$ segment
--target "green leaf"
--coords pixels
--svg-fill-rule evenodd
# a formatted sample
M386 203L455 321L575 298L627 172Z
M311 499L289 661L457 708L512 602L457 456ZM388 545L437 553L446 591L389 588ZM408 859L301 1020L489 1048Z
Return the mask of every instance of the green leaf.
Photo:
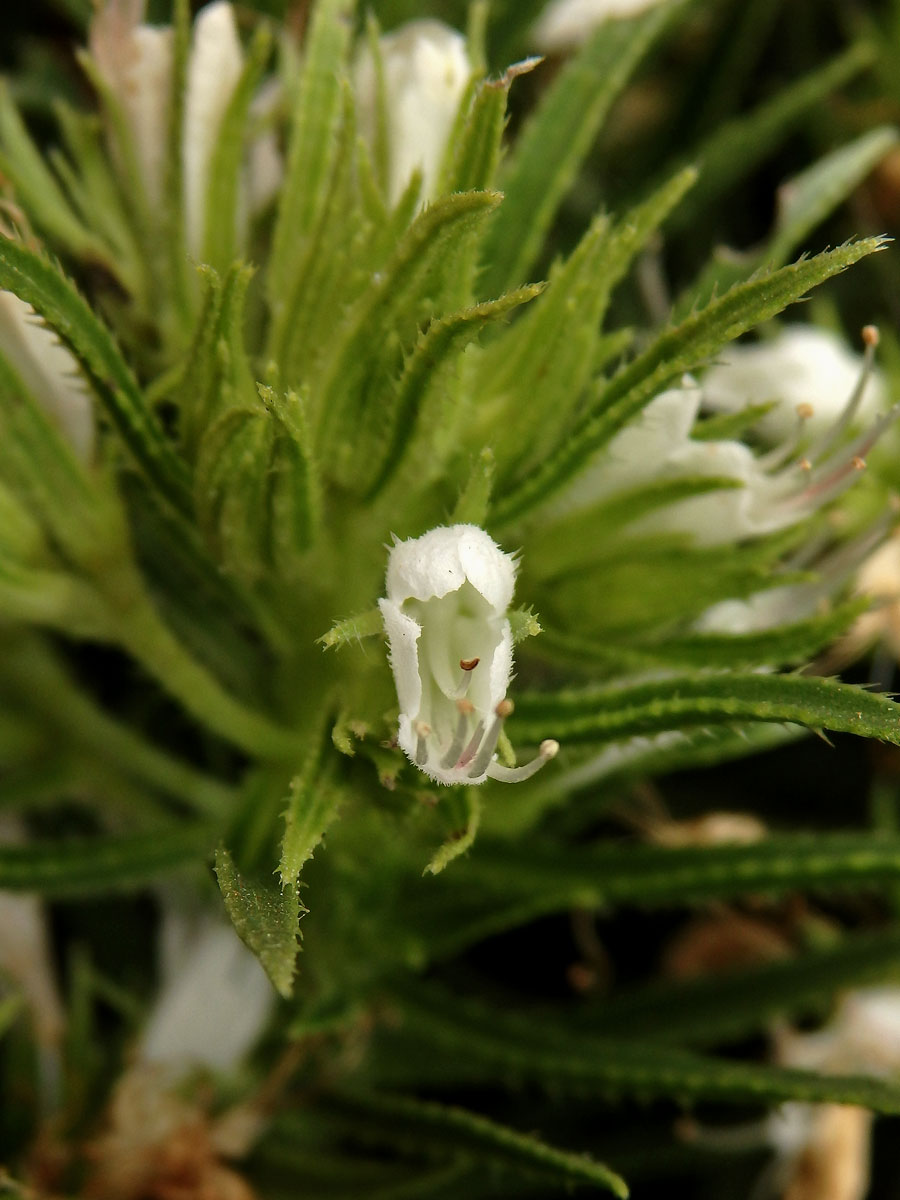
M489 447L484 447L474 463L469 477L458 499L449 523L454 524L458 523L482 526L486 523L495 472L495 462L493 452Z
M242 169L247 148L250 107L271 51L272 37L266 26L259 26L251 44L243 70L223 116L209 164L208 179L205 197L205 222L202 259L218 270L225 271L236 257L237 239L240 216Z
M284 576L291 580L299 575L299 557L313 545L320 527L323 501L320 471L312 450L312 437L307 418L308 397L289 390L283 397L273 389L260 386L258 390L263 402L275 418L275 434L271 452L268 483L269 553L272 564Z
M900 1113L900 1086L860 1076L821 1076L810 1072L716 1059L650 1042L593 1037L567 1032L565 1011L555 1023L545 1017L538 1042L531 1020L431 989L408 989L397 999L397 1032L382 1031L375 1046L374 1073L384 1081L404 1081L413 1062L419 1075L439 1071L443 1080L496 1082L499 1075L565 1094L633 1097L642 1101L661 1096L684 1103L701 1100L768 1105L787 1100L821 1103L858 1104L883 1113Z
M692 634L655 640L640 640L615 646L548 629L536 653L589 671L599 665L613 667L663 664L674 667L720 667L734 670L763 666L784 666L805 662L832 643L871 604L867 598L860 598L804 621L756 632L740 634Z
M211 848L214 834L209 825L181 823L177 826L162 827L146 833L124 836L103 836L19 845L0 845L0 888L15 891L32 891L54 899L136 890L161 876L190 865L201 866Z
M146 405L139 386L110 333L56 266L13 241L0 238L0 287L8 289L33 306L76 357L109 418L136 462L169 502L186 511L190 506L189 476L185 463L175 454L159 422Z
M900 945L900 931L894 928L853 934L832 946L810 949L783 960L697 979L678 982L655 982L641 988L630 988L590 1006L581 1023L586 1030L606 1036L650 1038L655 1041L689 1041L694 1045L712 1045L758 1032L774 1020L815 1012L825 1014L837 992L883 981L896 974Z
M384 400L401 365L403 353L414 345L420 324L440 310L442 284L451 273L454 255L465 248L467 234L477 227L498 204L500 197L493 193L472 192L443 197L421 212L402 238L378 282L366 290L348 316L325 365L322 381L316 389L318 429L321 458L336 479L349 488L357 486L360 471L365 472L374 452L381 460L387 436L381 417Z
M452 152L442 171L435 194L491 189L495 187L505 125L509 90L515 78L532 70L539 63L540 59L529 59L509 67L498 80L483 80L477 87L465 120L457 134L449 139L448 149Z
M493 447L500 462L520 461L520 468L540 461L552 439L550 431L564 429L577 409L594 372L598 334L611 295L638 252L695 181L697 172L686 168L643 203L630 211L612 227L604 214L596 219L568 259L553 268L546 291L512 328L488 347L481 360L475 387L479 396L479 431L488 438L492 426L502 421L503 435ZM528 405L521 404L521 380L531 381Z
M410 446L416 443L416 433L424 425L430 451L444 429L440 413L429 413L429 399L442 372L467 344L475 340L487 325L504 320L514 309L533 300L542 290L541 285L531 285L506 294L497 300L481 303L430 323L405 361L402 373L394 388L387 392L377 414L379 428L377 436L373 435L372 444L383 443L381 464L365 496L370 500L400 468ZM429 430L429 415L434 429ZM371 469L379 466L377 458Z
M284 812L285 830L283 835L279 870L282 886L296 887L302 869L322 840L328 828L337 817L341 801L341 794L333 782L322 769L320 739L316 738L315 743L299 771L291 780L287 806Z
M826 155L806 170L783 183L777 192L778 212L774 230L768 242L760 250L741 254L717 251L693 284L684 291L675 306L676 316L682 317L766 265L777 266L789 260L804 244L809 234L847 199L897 141L897 130L881 127ZM740 422L742 412L708 418L698 424L692 436L733 436L730 432L714 433L720 421L731 420ZM737 423L733 433L739 433L741 426Z
M325 634L318 639L325 649L339 648L352 643L358 643L368 637L383 635L384 627L382 615L378 607L366 612L347 618L337 623Z
M341 118L342 84L352 24L350 18L354 6L351 0L323 0L315 6L306 42L302 74L294 96L285 180L281 188L268 275L270 302L277 313L294 287L295 273L304 261L308 242L314 235L328 195L327 181L330 174L336 147L336 131Z
M900 706L884 696L829 679L800 675L739 674L730 672L666 678L643 684L550 693L520 693L517 697L514 729L517 739L536 743L550 734L563 742L601 743L664 730L745 721L793 722L810 729L852 733L900 745Z
M373 1094L356 1091L341 1093L326 1100L326 1105L356 1121L364 1139L402 1147L408 1145L440 1152L472 1157L485 1167L515 1168L528 1174L537 1173L549 1181L593 1184L623 1199L628 1196L628 1188L624 1180L609 1168L585 1155L564 1151L549 1145L534 1134L525 1134L463 1108L386 1093Z
M474 844L480 824L482 809L479 788L468 786L465 790L466 822L464 829L455 832L444 842L425 868L425 873L436 875L440 873L455 859L469 851Z
M450 881L467 897L454 911L460 926L480 908L485 931L509 928L513 910L519 908L519 920L577 907L607 910L622 905L679 907L753 894L779 895L813 889L823 891L878 887L896 881L900 864L900 838L864 833L818 834L775 834L757 843L705 846L665 847L624 842L598 844L588 849L546 845L525 849L481 839L476 853L458 864ZM446 886L424 895L420 916L423 930L448 900Z
M305 911L294 885L279 888L274 881L251 879L239 873L229 852L221 845L216 853L216 874L228 913L239 936L258 958L277 991L286 999L291 996L299 946L299 919Z
M6 84L0 81L0 170L12 184L18 201L38 228L51 239L77 257L97 261L111 267L107 246L77 218L54 176L47 166L45 157L32 140L11 98Z
M268 490L270 458L274 433L273 422L264 408L229 408L205 432L197 460L195 492L198 524L227 572L249 582L260 580L269 564L267 549L269 530Z
M674 328L664 332L638 357L603 386L585 416L553 454L514 489L498 500L492 519L501 525L523 515L559 491L617 432L674 379L705 364L723 345L800 299L809 290L886 245L882 238L872 238L845 245L741 283Z
M775 264L783 263L801 246L808 235L853 193L871 171L898 144L898 130L892 127L881 127L868 132L851 142L826 155L806 170L785 182L778 191L778 213L774 235L764 253L766 260Z
M670 231L683 230L700 221L702 210L745 177L762 158L772 153L807 112L873 61L874 52L871 46L859 42L829 63L780 91L770 100L748 114L740 116L720 125L708 141L691 152L689 160L699 166L700 176L696 188L670 222Z
M683 6L671 0L634 19L603 23L553 81L517 140L500 180L506 199L486 238L482 258L486 270L482 283L483 294L498 295L525 279L541 248L563 197L570 187L615 100L646 53Z

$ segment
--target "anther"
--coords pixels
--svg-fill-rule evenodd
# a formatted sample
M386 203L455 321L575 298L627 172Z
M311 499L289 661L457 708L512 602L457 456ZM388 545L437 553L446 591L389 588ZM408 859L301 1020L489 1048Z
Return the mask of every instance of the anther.
M558 754L560 747L557 741L553 739L546 739L540 744L538 756L528 763L516 768L509 768L495 762L489 764L486 772L488 777L502 782L515 783L527 780Z
M865 460L857 455L851 459L853 468L857 470L863 470L866 466Z
M799 418L803 421L810 420L814 415L815 411L813 405L807 402L801 402L796 407L796 412Z
M472 677L472 673L478 665L481 660L477 656L469 659L459 659L459 665L462 673L456 688L455 694L458 698L464 696L468 690Z
M869 324L863 327L861 334L863 342L866 347L876 348L879 344L880 340L880 334L877 326Z

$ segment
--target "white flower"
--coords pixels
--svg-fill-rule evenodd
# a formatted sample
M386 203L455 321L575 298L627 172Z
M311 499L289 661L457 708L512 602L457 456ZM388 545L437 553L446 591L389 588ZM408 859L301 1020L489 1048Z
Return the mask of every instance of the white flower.
M184 116L182 150L184 173L184 195L187 244L191 253L198 254L202 250L206 212L206 194L211 160L222 121L243 68L243 55L236 27L233 8L226 0L215 0L200 10L196 18L188 64Z
M199 1065L222 1072L234 1067L254 1045L272 1012L274 991L257 959L243 944L231 926L207 913L192 920L171 909L165 912L162 929L162 984L138 1046L138 1058L145 1063L162 1065L177 1075Z
M92 22L90 44L97 67L124 112L129 124L143 187L152 210L160 203L168 150L174 46L172 29L139 23L144 9L143 0L108 0ZM231 2L215 0L202 8L195 19L188 58L181 139L184 213L187 245L192 255L202 254L209 170L222 122L244 68L244 58ZM281 162L271 133L264 133L248 147L248 169L242 182L243 206L255 212L270 198L281 176ZM266 106L271 107L272 91L263 89L250 111L258 118L265 115Z
M785 1194L800 1200L862 1200L868 1189L872 1114L863 1108L826 1104L789 1103L781 1106L766 1121L767 1138L778 1156L771 1173ZM777 1042L777 1060L783 1066L832 1074L895 1075L900 1069L900 986L884 985L850 991L843 997L831 1021L819 1031L809 1033L781 1030Z
M885 406L885 387L878 374L865 368L862 359L850 351L842 340L831 332L808 325L787 326L772 340L750 345L729 345L703 377L703 402L706 409L716 412L737 412L751 405L772 402L776 405L755 427L763 438L771 442L783 441L793 433L798 424L798 410L803 413L806 434L818 436L840 419L849 398L859 384L865 390L856 415L870 422Z
M553 0L546 8L533 28L532 35L535 46L541 51L553 53L571 49L586 39L596 27L608 20L635 16L658 4L661 0Z
M692 436L701 407L707 407L706 381L701 388L691 377L652 400L632 423L626 426L591 462L565 495L559 509L582 509L605 498L653 482L714 476L734 480L739 486L707 493L666 505L630 525L632 532L684 532L699 546L725 545L786 529L808 517L851 486L856 472L866 466L863 457L897 415L892 411L871 422L848 444L843 434L855 420L869 377L878 332L870 327L866 332L867 357L856 368L839 409L829 400L828 422L824 430L799 452L811 413L804 405L793 417L793 426L767 453L758 453L741 441L700 439ZM743 398L742 406L764 399L765 395L752 394Z
M433 197L446 146L471 70L463 36L437 20L417 20L408 23L382 38L379 43L383 74L389 157L388 199L392 205L400 199L415 169L422 173L422 202ZM378 90L376 70L371 53L366 49L360 54L355 75L361 130L370 144L374 143L378 105Z
M74 357L60 342L56 334L46 326L31 306L9 291L0 291L0 353L36 401L58 426L81 460L88 461L93 453L95 431L91 399Z
M64 1011L57 985L43 903L36 895L0 890L0 974L9 977L21 988L33 1019L38 1041L46 1046L59 1047L65 1023ZM25 839L24 827L15 816L6 815L0 818L0 841L6 844L21 844Z
M385 598L379 603L390 647L390 658L400 706L399 744L410 759L433 780L447 784L480 784L488 777L514 782L528 777L557 752L558 744L549 740L542 744L537 760L513 770L493 761L503 722L513 708L506 696L512 670L512 634L507 612L513 594L516 565L513 557L503 552L484 531L473 524L435 528L420 537L396 543L390 551Z

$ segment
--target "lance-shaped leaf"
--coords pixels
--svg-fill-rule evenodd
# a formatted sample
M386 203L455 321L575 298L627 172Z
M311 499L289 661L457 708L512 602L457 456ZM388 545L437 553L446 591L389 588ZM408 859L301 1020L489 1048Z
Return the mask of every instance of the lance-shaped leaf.
M519 693L514 730L519 741L540 740L550 727L561 741L599 743L665 730L743 721L793 722L810 729L852 733L900 745L900 706L885 696L826 678L794 675L692 674L635 685L548 693Z
M202 866L211 848L214 834L209 825L179 824L136 835L63 840L52 842L0 846L0 888L17 891L35 891L52 899L139 889L165 874L189 865Z
M371 465L365 474L375 470L375 477L367 491L372 497L402 468L410 446L424 441L424 456L439 467L438 449L447 439L448 428L458 425L457 405L447 405L434 400L435 391L441 392L440 382L445 368L451 367L464 347L475 339L486 326L501 321L519 306L533 300L541 291L541 285L532 285L511 292L495 301L484 302L430 323L426 332L422 333L405 363L400 377L387 392L384 402L359 432L361 438L367 434L372 451L381 444L380 453L367 455ZM416 477L420 480L424 474L421 462L415 462Z
M597 218L567 260L553 268L546 291L507 333L492 342L479 363L475 386L479 398L478 429L488 438L491 424L503 419L504 433L493 449L500 463L507 465L520 459L520 466L540 461L549 439L547 431L565 429L570 414L576 411L595 369L597 341L610 296L638 252L695 181L696 173L687 168L613 225L603 214ZM520 402L522 379L531 382L528 406Z
M758 894L776 895L812 889L826 891L881 887L896 880L900 864L900 840L867 834L773 836L758 843L676 848L618 842L585 848L545 845L525 849L483 836L470 856L456 863L447 878L434 881L417 896L414 906L399 899L400 910L409 915L403 923L406 936L415 935L428 958L440 960L480 941L548 915L578 908L609 910L619 905L676 907Z
M216 873L227 911L238 934L259 959L276 990L287 999L291 995L299 945L299 920L305 910L294 885L280 886L273 881L251 878L238 871L230 854L223 846L216 853Z
M301 77L293 98L293 109L285 180L281 190L268 277L270 301L276 311L282 306L293 287L295 275L304 259L308 241L314 234L328 191L326 186L336 147L335 133L341 117L342 91L341 79L344 72L351 30L349 16L353 8L352 0L326 0L316 5L306 43Z
M513 490L498 499L493 518L501 525L523 515L559 491L642 407L676 378L705 364L723 345L800 299L807 291L886 245L882 238L870 238L849 244L757 277L737 286L672 329L667 330L640 355L602 387L584 417L552 455Z
M869 600L861 598L836 607L833 611L818 614L807 620L757 632L738 634L696 634L634 641L615 646L548 628L534 652L539 656L585 669L649 666L662 664L671 667L746 669L762 666L785 666L807 661L834 641L860 615L869 607Z
M247 146L251 104L271 50L272 38L265 26L260 26L253 41L244 67L223 117L210 163L205 199L204 260L218 270L226 271L235 257L240 217L242 170Z
M406 1082L413 1062L418 1079L436 1077L447 1082L496 1082L498 1077L531 1083L564 1094L632 1097L642 1100L663 1096L685 1102L704 1100L743 1104L770 1104L786 1100L858 1104L886 1114L900 1112L900 1085L858 1076L823 1076L808 1072L712 1058L650 1042L571 1035L564 1010L555 1021L545 1013L538 1041L531 1020L431 989L406 989L397 999L394 1029L382 1029L373 1048L372 1071L385 1083Z
M441 198L422 212L404 236L378 281L368 288L351 310L323 371L324 378L315 393L321 456L339 482L354 488L373 450L384 438L378 422L383 392L390 388L401 364L403 352L413 346L419 325L441 311L443 285L452 275L452 265L467 246L467 236L498 205L500 197L493 193L472 192Z
M682 0L671 0L634 19L603 23L551 85L517 141L500 180L506 200L486 239L482 260L486 268L482 284L484 294L496 295L523 281L535 260L561 201L571 185L618 94L624 89L636 66L683 6Z
M362 1140L400 1148L411 1145L427 1153L472 1159L484 1168L513 1170L516 1174L537 1175L549 1182L593 1184L623 1199L629 1195L625 1181L609 1168L585 1155L560 1150L531 1133L523 1133L466 1109L387 1093L368 1093L353 1091L326 1098L326 1106L350 1120L350 1129Z
M712 1045L760 1031L774 1019L817 1012L825 1015L837 992L867 984L880 983L895 975L900 951L900 930L894 928L848 935L834 946L812 948L786 959L692 980L655 982L639 988L631 987L590 1007L572 1027L609 1036L639 1037L669 1042L689 1041L694 1045Z
M831 62L778 92L773 98L749 113L721 124L706 143L692 149L688 159L700 168L699 184L674 216L670 226L673 231L685 229L701 219L702 210L748 174L762 157L773 152L809 110L821 104L824 98L872 62L874 55L871 45L860 43L850 48Z
M0 169L14 187L16 196L38 228L60 245L76 256L114 266L109 260L109 249L74 213L57 180L47 165L46 159L31 138L5 84L0 82Z

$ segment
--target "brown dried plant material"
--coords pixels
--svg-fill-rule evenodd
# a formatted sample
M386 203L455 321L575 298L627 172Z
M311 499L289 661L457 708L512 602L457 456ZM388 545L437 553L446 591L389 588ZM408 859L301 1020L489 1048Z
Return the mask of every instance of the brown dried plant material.
M700 915L691 921L668 945L662 956L661 969L663 975L675 979L687 979L709 974L715 974L785 958L792 952L790 942L781 931L766 921L729 910Z
M781 1193L782 1200L863 1200L868 1190L870 1170L870 1136L873 1114L859 1107L828 1104L817 1106L812 1117L808 1140L800 1152L788 1164L789 1175Z
M90 1200L257 1200L251 1187L232 1167L223 1162L216 1145L216 1125L200 1107L172 1094L167 1088L163 1072L137 1068L121 1078L109 1109L107 1130L87 1146L87 1156L93 1165L83 1195Z

